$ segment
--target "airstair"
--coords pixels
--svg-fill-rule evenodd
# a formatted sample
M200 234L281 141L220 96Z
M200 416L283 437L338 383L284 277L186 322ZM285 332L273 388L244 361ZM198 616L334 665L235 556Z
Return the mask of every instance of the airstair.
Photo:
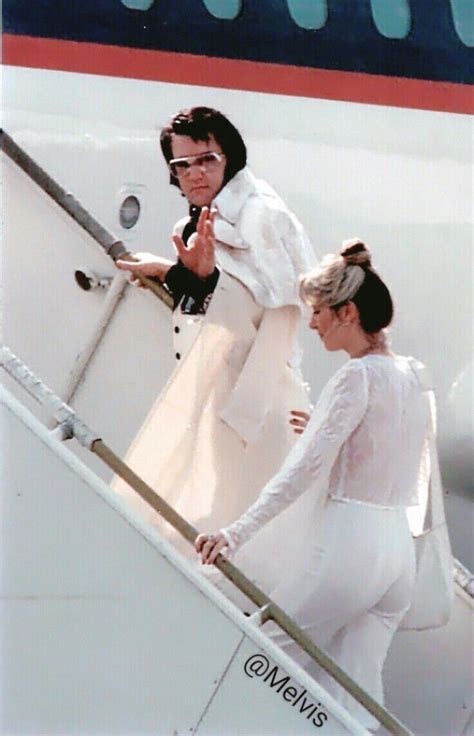
M167 301L157 284L146 282L161 300L158 311L152 305L152 298L128 289L122 273L117 275L111 259L128 251L4 133L5 167L14 219L24 239L38 237L38 247L29 248L29 261L20 253L7 253L7 260L19 259L10 272L22 296L21 330L5 331L12 348L54 389L54 394L4 347L2 354L2 426L4 549L3 602L4 670L2 733L95 734L292 734L320 732L361 734L367 732L312 679L270 642L262 623L272 617L383 722L387 733L470 734L473 728L470 676L473 594L472 575L459 564L456 569L456 600L452 620L446 628L431 632L398 633L387 663L386 684L388 710L381 709L306 639L281 611L225 560L219 566L255 602L258 612L248 619L173 548L128 508L106 483L113 473L120 474L192 542L196 532L162 503L120 460L131 438L121 428L134 435L158 385L140 394L132 409L127 401L110 401L136 378L136 366L152 361L157 352L148 335L169 330ZM61 340L46 346L37 325L56 319L65 334L74 327L68 307L69 276L82 258L108 284L92 293L75 292L89 318L75 328L82 350L77 356L77 340ZM32 289L28 276L41 287L45 253L37 250L52 231L54 221L54 253L64 252L64 260L46 262L45 294ZM133 336L133 360L122 345L139 298L141 322ZM160 352L157 385L172 369ZM120 386L113 359L120 359ZM20 214L30 202L29 217Z
M100 456L191 539L197 533L160 501L69 408L49 391L7 348L2 349L0 365L55 415L61 424L51 433L5 389L1 389L3 439L6 539L9 561L4 583L7 685L3 727L10 733L39 732L47 733L266 734L305 734L322 727L330 734L367 734L321 687L273 645L259 627L268 619L277 621L383 721L391 733L405 736L410 732L364 693L299 631L295 624L226 560L219 566L261 608L248 619L154 531L146 527L118 497L59 441L73 436ZM20 540L14 537L20 524L24 532Z

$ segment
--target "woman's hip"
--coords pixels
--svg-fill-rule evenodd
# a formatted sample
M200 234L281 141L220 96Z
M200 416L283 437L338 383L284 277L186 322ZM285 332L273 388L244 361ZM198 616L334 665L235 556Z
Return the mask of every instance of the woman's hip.
M407 566L411 566L414 552L412 536L409 529L405 507L392 508L373 505L350 499L336 499L329 496L325 506L317 545L326 558L345 558L348 568L356 567L360 569L366 567L375 573L385 567L385 573L387 567L395 571L402 570Z

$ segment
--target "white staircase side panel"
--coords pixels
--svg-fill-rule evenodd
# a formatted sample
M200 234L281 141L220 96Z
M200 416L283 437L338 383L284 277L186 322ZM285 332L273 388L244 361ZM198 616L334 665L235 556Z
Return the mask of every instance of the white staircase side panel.
M30 366L55 392L60 394L65 380L64 366L72 366L77 353L88 336L90 327L99 316L104 295L103 291L84 292L75 284L74 271L84 265L106 276L113 276L115 271L113 263L94 241L2 152L3 190L3 236L4 240L3 275L4 342Z
M258 653L254 642L246 637L232 660L221 685L209 705L196 731L199 736L211 736L228 734L234 736L247 736L261 733L261 711L265 712L270 729L264 733L268 736L286 736L299 733L339 733L340 724L334 722L326 709L323 690L317 698L294 679L287 680L286 671L281 667L275 668L274 662L263 653ZM250 663L257 656L264 667L262 677L257 676L242 678L242 671L250 671ZM285 713L285 719L279 720L276 707L282 704L292 713L291 717ZM251 711L250 705L256 696L258 703L258 709ZM240 702L239 707L235 705L236 693ZM242 711L246 711L245 719L242 719Z
M103 313L106 294L105 290L83 291L76 284L74 274L78 268L112 278L118 273L113 262L98 245L83 231L6 156L1 153L3 173L3 229L4 251L2 266L3 341L57 394L63 397L77 359L96 330ZM157 297L143 290L128 286L84 375L87 392L79 385L71 403L93 427L105 437L118 453L123 455L175 365L171 343L170 312ZM79 455L103 477L110 477L107 469L79 451ZM26 399L26 403L36 416L47 417L36 404ZM20 395L15 385L6 378L6 383L15 395ZM147 391L140 390L145 375Z
M284 96L148 82L10 67L5 129L61 184L68 187L106 226L130 240L133 251L151 251L172 258L171 232L173 224L186 213L187 207L176 188L172 187L159 150L157 121L166 122L171 111L188 107L191 100L204 99L213 107L225 111L244 136L254 174L270 182L306 227L318 255L338 249L342 240L357 234L373 249L374 261L388 282L397 306L392 335L394 349L414 355L430 366L438 391L441 450L460 446L466 414L457 417L450 391L472 365L470 345L463 337L470 329L472 291L467 273L472 270L472 123L469 116L313 99L297 99ZM323 354L310 331L304 330L304 372L316 396L344 357ZM136 227L127 232L118 225L120 193L129 181L144 188L142 213ZM471 487L472 464L449 462L450 475L463 476ZM63 100L46 95L44 90L59 88L76 91L66 111ZM84 84L98 102L91 111L84 108ZM134 100L117 110L117 99ZM452 330L452 309L456 315L456 330ZM472 425L466 432L472 446ZM38 108L38 88L44 96ZM439 345L449 346L449 351L439 351Z
M440 116L412 110L411 140L398 112L312 100L300 103L308 106L308 116L298 117L298 130L303 124L304 136L292 141L294 129L285 117L279 119L280 130L267 131L265 109L252 123L249 144L256 172L274 184L309 229L319 253L334 249L341 238L355 233L367 239L396 299L396 316L392 336L395 350L416 356L429 365L436 382L439 414L439 445L443 478L451 493L445 500L454 554L472 569L473 549L467 529L472 522L472 418L469 411L472 392L472 356L468 339L472 309L472 290L466 273L472 270L472 228L469 222L469 121L462 116ZM117 273L111 259L7 158L3 155L4 193L3 321L5 343L61 396L78 357L101 320L107 295L101 290L84 292L74 283L74 270L79 267L109 277ZM173 222L187 211L175 187L169 187L155 132L130 130L73 117L61 120L44 116L9 117L10 133L32 156L120 236L128 239L131 248L172 256L170 233ZM128 286L71 403L122 457L175 365L169 312L153 294ZM303 328L303 372L312 387L313 399L344 359L342 355L324 353L311 331ZM118 196L126 181L135 181L146 188L142 218L137 230L125 231L118 224ZM146 85L149 113L166 100L165 120L174 94L184 101L185 90L153 85L158 98L148 97L151 87ZM382 209L372 203L380 194L378 185L395 166L404 185L395 197L385 190ZM325 173L323 190L316 176L302 176L299 168L289 172L287 161L300 160L313 169L315 160ZM79 450L78 455L104 479L111 477L109 471ZM433 197L423 194L423 208L417 195L420 181L430 181ZM341 171L359 172L365 170L363 187L359 177L341 176ZM104 98L111 80L96 80ZM23 84L21 70L9 69L17 84ZM456 196L446 196L446 181L456 188ZM443 144L428 151L426 140L436 140ZM314 137L312 115L318 120L318 141ZM283 152L278 159L268 153L276 147ZM238 121L241 100L230 117ZM334 120L342 127L334 140ZM82 83L72 74L67 84ZM386 126L392 113L398 124ZM279 99L277 104L285 106L292 101ZM289 127L292 132L290 139L282 132ZM429 176L434 165L439 176ZM327 201L328 190L335 201ZM457 314L454 332L452 315ZM320 194L327 206L321 208Z
M153 531L145 527L113 492L42 426L15 398L2 388L1 428L3 533L2 538L2 655L3 707L0 730L4 734L98 734L146 734L183 736L192 732L203 734L313 734L316 726L270 682L248 676L243 667L250 656L260 654L292 680L287 684L329 717L321 730L330 734L367 733L311 679L275 647L258 628L231 605L206 579Z
M474 707L474 607L472 598L457 585L451 619L445 627L428 631L397 631L388 655L384 671L384 682L387 708L398 716L410 730L423 736L454 736L463 734L467 723L472 716Z
M2 155L4 179L4 215L3 302L4 339L16 354L61 396L78 357L101 319L106 296L104 291L82 292L74 282L74 269L84 267L112 277L117 272L111 260L45 195L8 158ZM128 286L71 404L81 416L122 457L175 365L172 347L169 311L151 294ZM387 706L416 732L428 736L463 733L471 713L473 631L472 626L472 602L458 590L452 622L443 630L422 633L398 632L390 651L385 670ZM397 288L404 345L430 364L439 378L441 404L440 425L447 427L442 407L453 366L465 364L466 339L456 340L449 356L438 347L446 342L452 311L445 309L435 317L437 338L433 344L425 323L416 326L412 316L426 313L426 294L420 291L419 281L405 293L400 270L410 261L414 274L429 266L423 282L433 304L445 304L431 295L433 287L455 296L466 280L461 278L470 262L466 255L470 239L457 237L457 228L437 224L433 229L434 240L413 243L413 237L398 238L396 225L391 226L394 241L391 246L375 237L368 242L377 244L377 261ZM21 495L12 507L19 516L13 548L11 524L4 524L4 548L8 565L21 579L25 572L17 568L7 549L25 551L33 538L35 559L48 559L50 540L62 545L61 524L42 531L43 505L40 500L50 482L49 457L30 463L23 450L8 449L13 461L25 457L16 469L42 488L37 500L32 499L35 514L21 515ZM319 353L306 335L307 375L317 389L334 368L332 358ZM64 575L57 596L65 597L69 579L65 566L49 574L48 565L35 565L35 580L49 590L62 569ZM108 479L112 472L94 456L72 443L67 446L102 478ZM462 297L456 296L456 314L465 321L471 314L472 290L463 288ZM29 406L36 416L47 417L7 376L4 383ZM473 500L459 497L464 502L458 514L467 538ZM456 260L447 259L442 245L456 241L458 250ZM85 543L98 544L94 530L83 524L81 528ZM161 251L161 242L137 242L133 248ZM158 217L169 217L164 204L157 197ZM36 604L25 601L20 606L19 619ZM456 495L447 497L448 522ZM90 575L92 563L87 562L87 585L98 579ZM67 166L60 183L68 181L73 168ZM217 710L224 687L212 701ZM73 524L67 533L78 546ZM455 433L451 438L458 447L465 448ZM418 346L421 334L427 336L427 345ZM466 335L458 323L456 335ZM448 283L438 276L446 270ZM11 611L16 604L12 598L7 605ZM7 580L11 586L16 578L12 573ZM436 246L438 259L429 255ZM403 329L403 321L410 323L410 330ZM398 253L392 264L390 253ZM451 526L454 547L457 539ZM27 593L21 588L18 600ZM204 717L200 728L208 727ZM69 620L65 609L62 620Z

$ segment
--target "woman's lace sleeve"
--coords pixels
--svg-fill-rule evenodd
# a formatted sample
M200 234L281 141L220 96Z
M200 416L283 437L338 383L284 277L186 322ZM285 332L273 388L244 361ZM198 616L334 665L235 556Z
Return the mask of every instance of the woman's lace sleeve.
M363 361L353 360L346 364L326 386L317 405L310 421L300 439L294 446L280 470L266 485L255 502L236 522L221 530L233 550L240 546L265 524L277 515L312 485L316 494L327 489L330 472L342 445L359 424L365 414L368 400L367 379Z

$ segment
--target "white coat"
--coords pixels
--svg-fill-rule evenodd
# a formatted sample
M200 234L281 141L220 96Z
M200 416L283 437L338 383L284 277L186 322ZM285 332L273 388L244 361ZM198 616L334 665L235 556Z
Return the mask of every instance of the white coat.
M301 312L298 298L297 275L312 266L314 257L303 228L268 185L258 182L247 168L237 174L216 197L217 258L221 273L209 306L188 352L181 355L174 372L153 407L127 453L125 461L177 511L200 531L208 532L226 525L239 516L255 499L259 491L278 469L296 438L288 423L290 409L307 410L309 401L300 373L296 337ZM169 531L170 527L117 478L113 485L183 551L194 559L192 547ZM276 581L279 571L273 560L259 582L269 589ZM263 530L262 543L279 530L277 523L274 530ZM247 551L239 562L250 575L252 567L245 565L244 559L254 557ZM292 509L289 518L299 511ZM185 321L178 316L182 328Z

